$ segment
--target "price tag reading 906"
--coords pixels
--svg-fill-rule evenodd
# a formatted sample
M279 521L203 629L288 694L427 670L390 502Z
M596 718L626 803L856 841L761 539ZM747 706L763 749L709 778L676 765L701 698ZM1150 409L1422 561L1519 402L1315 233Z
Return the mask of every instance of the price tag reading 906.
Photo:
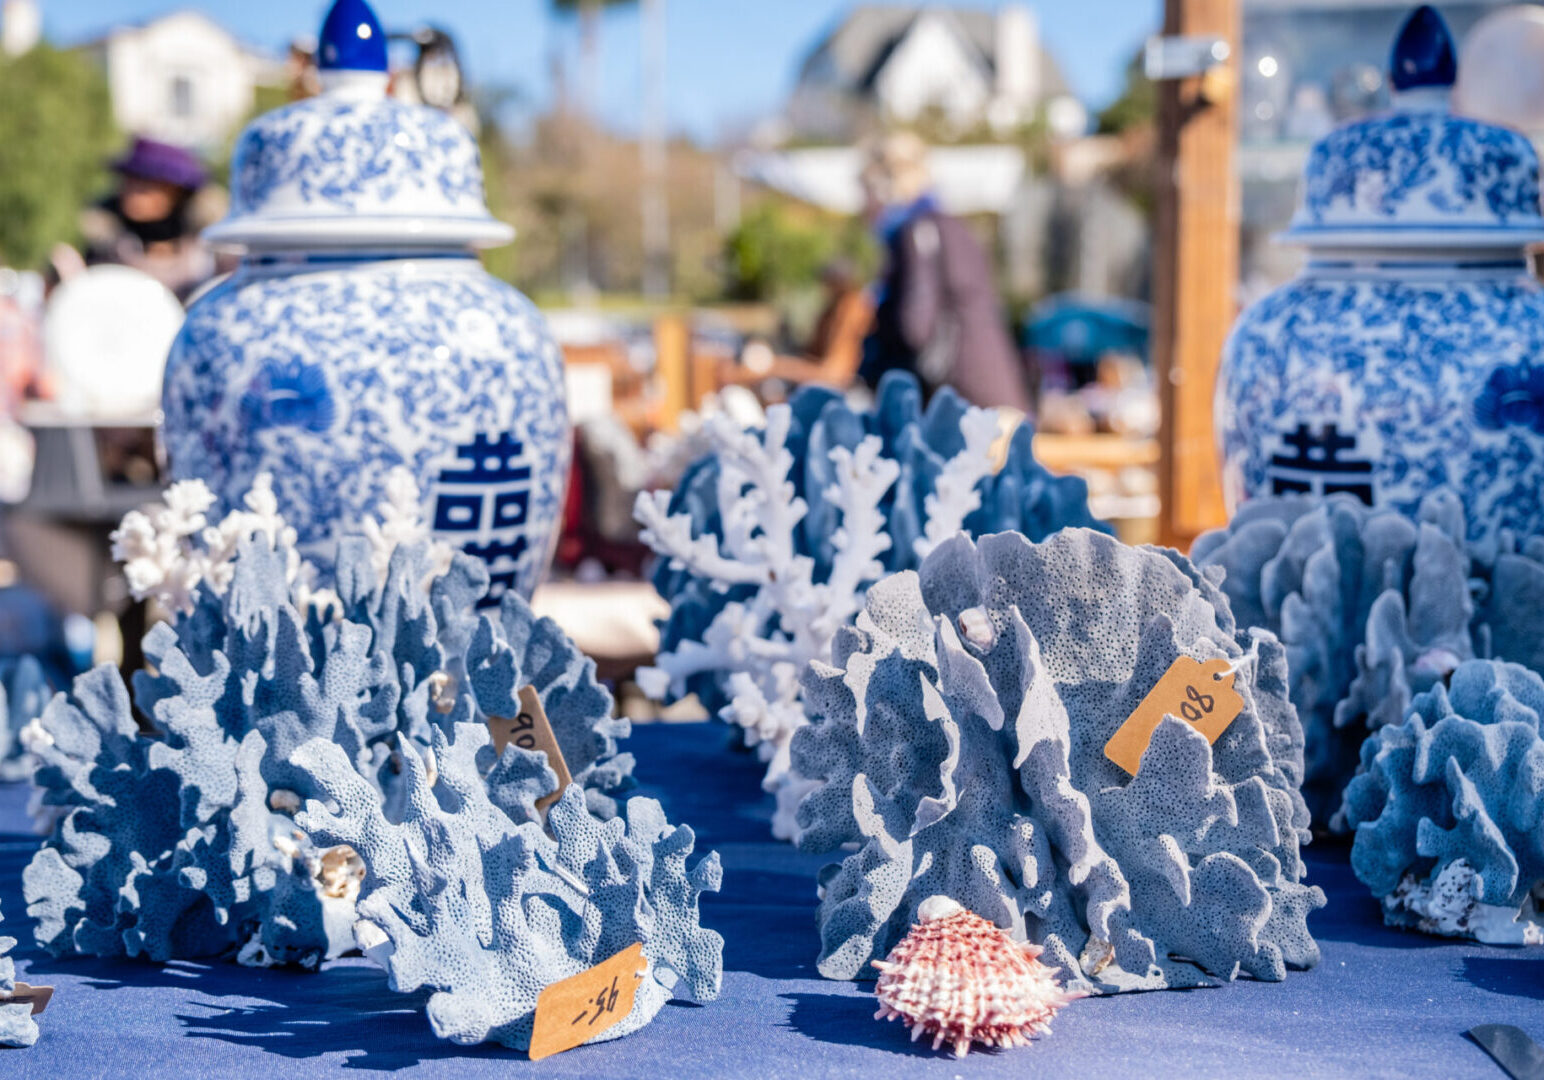
M539 750L545 752L549 765L557 775L558 785L555 791L537 801L536 805L544 814L550 805L558 799L571 781L571 776L538 694L533 686L527 684L518 691L520 710L514 719L491 716L487 720L495 752L501 754L510 742L525 750Z
M534 1060L571 1049L595 1037L623 1019L631 1012L638 982L648 969L640 944L634 944L592 968L546 987L538 998L529 1055Z
M1165 715L1173 715L1190 723L1213 744L1242 710L1244 700L1234 689L1235 674L1230 661L1221 658L1200 662L1188 656L1180 655L1106 744L1105 755L1132 776L1136 775L1152 736Z

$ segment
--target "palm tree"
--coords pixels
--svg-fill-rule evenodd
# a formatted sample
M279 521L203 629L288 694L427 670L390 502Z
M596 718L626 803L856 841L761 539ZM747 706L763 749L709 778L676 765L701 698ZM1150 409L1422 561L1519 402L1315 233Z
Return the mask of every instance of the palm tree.
M643 13L641 70L643 79L642 98L643 109L639 143L641 171L640 204L644 260L642 290L646 297L659 300L670 293L670 254L668 197L666 183L667 155L667 122L665 97L666 55L665 0L642 0Z
M668 197L665 190L665 155L666 125L663 87L665 58L664 0L641 0L645 15L641 34L644 114L640 127L641 201L644 258L643 292L656 298L669 292ZM639 0L551 0L555 9L564 13L577 12L580 24L581 107L592 124L598 122L600 77L599 20L605 8Z
M599 106L600 62L599 34L600 16L605 8L630 3L635 0L552 0L553 6L557 11L564 13L577 13L580 25L581 75L581 91L584 96L583 106L593 117Z

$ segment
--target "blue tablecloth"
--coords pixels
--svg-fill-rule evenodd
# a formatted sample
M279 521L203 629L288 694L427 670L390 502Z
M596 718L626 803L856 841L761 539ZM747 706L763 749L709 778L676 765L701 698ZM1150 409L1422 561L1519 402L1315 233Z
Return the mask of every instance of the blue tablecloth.
M0 789L0 896L22 979L58 988L34 1049L0 1052L0 1077L254 1077L289 1080L359 1069L469 1080L486 1075L603 1078L632 1077L974 1077L1039 1075L1098 1078L1192 1076L1499 1078L1502 1073L1462 1032L1482 1022L1514 1023L1544 1044L1544 953L1455 943L1384 929L1374 901L1350 874L1344 846L1314 845L1307 853L1312 880L1325 888L1331 902L1309 922L1324 951L1321 966L1277 984L1243 981L1218 989L1137 994L1075 1002L1054 1020L1053 1034L1031 1047L1005 1052L973 1051L964 1061L911 1044L900 1023L875 1021L871 986L825 981L815 971L814 876L824 857L803 855L768 838L769 801L758 791L759 766L749 755L726 750L727 729L717 725L641 725L626 747L637 754L642 793L662 798L672 822L692 824L702 850L718 849L724 864L724 891L703 899L703 920L726 937L722 995L709 1005L675 1002L636 1035L530 1063L518 1052L494 1046L463 1048L435 1039L423 1014L424 996L391 993L381 972L358 959L335 962L317 974L186 963L161 968L131 962L55 961L34 948L20 893L20 872L37 843L26 831L23 788Z

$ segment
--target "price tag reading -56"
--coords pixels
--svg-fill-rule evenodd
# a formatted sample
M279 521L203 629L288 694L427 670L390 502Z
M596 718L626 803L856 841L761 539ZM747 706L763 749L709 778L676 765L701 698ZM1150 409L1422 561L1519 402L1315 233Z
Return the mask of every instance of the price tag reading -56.
M546 987L538 998L529 1055L534 1060L571 1049L595 1037L623 1019L632 1011L637 984L648 968L640 944L634 944L592 968Z
M619 992L617 976L613 976L609 986L603 986L591 1001L586 1002L586 1008L571 1021L571 1027L587 1020L587 1026L593 1027L602 1017L616 1011Z
M1200 662L1188 656L1180 655L1106 744L1105 755L1131 775L1135 776L1153 733L1166 714L1188 721L1213 744L1243 708L1243 699L1234 689L1235 674L1230 661L1221 658Z

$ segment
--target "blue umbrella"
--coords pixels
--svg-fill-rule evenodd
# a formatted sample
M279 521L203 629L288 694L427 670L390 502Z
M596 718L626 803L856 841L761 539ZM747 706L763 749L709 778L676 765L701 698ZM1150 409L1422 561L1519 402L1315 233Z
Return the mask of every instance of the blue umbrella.
M1023 333L1023 343L1026 347L1059 354L1070 364L1093 364L1107 351L1134 354L1146 359L1149 333L1149 305L1140 301L1106 297L1095 297L1074 293L1059 293L1045 299L1032 310Z

